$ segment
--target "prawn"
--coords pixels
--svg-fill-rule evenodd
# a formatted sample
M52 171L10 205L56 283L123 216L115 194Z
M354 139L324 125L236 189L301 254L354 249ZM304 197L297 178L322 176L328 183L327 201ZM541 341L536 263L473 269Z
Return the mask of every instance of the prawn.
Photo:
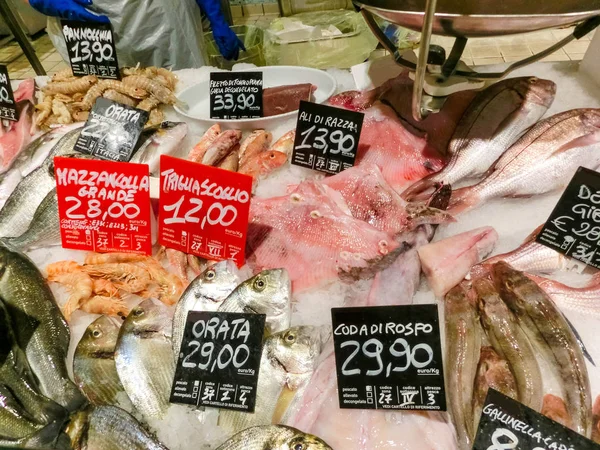
M53 96L49 95L45 95L43 99L39 104L34 107L38 112L36 119L36 125L40 126L50 115L52 112L52 106Z
M82 272L70 272L52 276L49 280L59 283L65 287L71 294L63 307L63 313L66 319L69 321L73 312L78 309L82 301L90 298L92 294L93 284L91 277L87 274Z
M132 98L113 89L109 89L104 92L102 96L105 98L133 107L135 107L137 102Z
M146 263L142 263L146 269L150 276L151 280L159 285L159 300L168 305L172 305L176 303L184 288L182 280L176 275L168 272L155 260L153 262L147 261Z
M151 95L150 96L141 101L137 106L138 109L143 109L141 110L149 111L157 107L160 103L160 101L155 97Z
M89 115L89 111L74 111L72 115L74 120L77 122L85 121L88 119Z
M64 103L56 99L52 100L52 113L58 117L57 121L61 124L69 124L73 122L73 120L70 112Z
M118 252L110 253L97 253L91 252L86 255L85 262L86 265L93 264L102 264L111 263L128 262L141 261L147 259L146 256L130 253L122 253Z
M168 248L166 249L166 253L169 263L173 268L178 276L186 283L188 283L187 274L187 261L186 254L180 251Z
M86 92L94 84L98 81L96 76L85 76L72 81L55 82L47 84L42 90L45 94L57 94L59 93L67 95L73 94L79 92Z
M150 275L144 268L131 263L107 263L105 264L93 264L84 266L83 271L92 276L104 278L111 280L116 287L130 293L135 293L143 290L150 282Z
M49 279L55 276L70 273L81 271L82 267L81 265L74 261L60 261L53 263L49 264L46 268L47 276Z
M95 295L87 300L81 305L80 309L85 312L93 314L102 314L125 317L129 314L129 310L125 303L121 299L99 295Z
M117 287L109 280L102 278L93 278L93 294L116 298L120 297L119 291Z
M74 77L73 73L71 68L70 67L61 70L55 73L52 77L51 81L53 82L64 81L70 78Z
M173 93L167 88L161 84L142 75L132 75L123 79L123 84L145 90L155 97L161 102L167 104L173 104L177 103L177 99Z

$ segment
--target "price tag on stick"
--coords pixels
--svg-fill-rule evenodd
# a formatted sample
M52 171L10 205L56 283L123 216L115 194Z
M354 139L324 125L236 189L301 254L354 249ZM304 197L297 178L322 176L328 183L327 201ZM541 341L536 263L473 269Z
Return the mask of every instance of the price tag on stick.
M112 26L110 23L99 23L62 20L61 22L63 35L65 40L71 66L74 76L94 75L101 78L120 79L119 70Z
M63 248L100 252L125 252L152 255L150 211L149 172L148 165L62 157L56 157L54 161L57 190L61 237Z
M553 249L567 256L591 266L600 269L600 173L580 167L575 174L546 222L536 238L536 242Z
M217 119L236 119L259 118L263 116L263 72L211 72L210 77L209 97L210 101L210 117Z
M189 311L181 345L170 397L170 402L237 410L247 412L254 412L257 385L262 349L262 344L266 315L238 313L208 312Z
M443 369L437 305L407 305L399 306L344 308L332 308L332 316L339 399L340 408L419 410L446 410Z
M5 65L0 65L0 119L5 119L13 121L18 121L18 112L7 68Z
M491 388L488 392L482 412L474 444L473 450L506 450L510 449L527 450L544 450L548 449L565 450L600 450L600 446L592 441L518 402Z
M299 111L291 163L330 174L335 174L354 166L364 115L361 113L305 101L301 101Z
M130 161L140 135L149 116L148 112L112 101L104 98L98 98L95 103L76 143L74 149L82 153L91 154L98 158L116 161Z
M232 259L239 266L243 265L252 185L252 180L250 176L163 155L160 164L159 241L164 246L213 260Z

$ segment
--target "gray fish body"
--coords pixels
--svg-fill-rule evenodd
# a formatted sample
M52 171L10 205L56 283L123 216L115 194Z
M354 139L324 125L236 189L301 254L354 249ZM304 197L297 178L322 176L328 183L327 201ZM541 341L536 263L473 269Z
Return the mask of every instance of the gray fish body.
M23 438L35 432L43 426L34 423L12 395L9 389L0 384L0 435L8 438L15 439Z
M85 399L78 389L69 379L65 362L70 339L69 328L44 278L35 265L25 255L11 250L0 242L0 263L3 269L0 279L0 296L4 301L12 321L17 344L24 350L28 362L37 380L43 394L71 411L85 403Z
M55 186L54 169L54 157L68 154L73 152L73 148L79 136L81 130L77 128L64 135L53 148L40 167L34 170L21 180L0 211L0 237L11 237L20 236L27 230L33 219L36 209Z
M166 306L154 304L152 300L146 300L131 311L120 330L115 353L115 361L118 375L121 382L134 407L146 418L161 418L169 407L170 390L175 370L171 338L172 321L168 315Z
M73 362L73 371L75 382L93 405L116 405L126 399L125 391L118 376L114 359L114 354L120 328L107 316L101 316L89 325L75 350Z
M224 312L240 312L262 314L266 314L266 330L269 335L289 328L291 320L291 283L286 269L270 269L263 271L242 283L227 297L218 310Z
M280 425L270 425L268 426L259 426L248 428L238 433L220 446L215 450L294 450L298 449L307 450L332 450L330 446L317 437L300 431L291 427Z
M317 360L321 352L323 338L319 328L310 326L291 327L285 331L270 335L265 341L261 358L254 413L222 410L219 416L219 426L223 427L233 434L252 426L281 423L286 412L296 397L301 396L309 382L316 367Z
M236 287L240 281L237 268L232 261L222 261L208 268L192 281L180 297L175 309L173 320L173 349L176 361L179 352L184 333L187 316L190 311L216 311L225 299Z
M141 143L139 149L136 150L129 162L135 163L148 164L150 175L158 175L160 155L172 155L177 152L183 140L187 134L188 128L186 122L164 122L155 127L151 127L147 130L145 130L140 138Z
M37 208L35 212L29 228L21 236L10 238L5 238L5 241L13 247L22 251L26 251L37 248L55 246L61 244L61 239L57 196L55 187L46 196Z
M0 447L5 448L33 449L37 450L42 449L67 450L71 450L70 442L66 439L66 435L62 434L61 430L63 426L63 421L55 421L31 434L21 438L15 439L0 437Z

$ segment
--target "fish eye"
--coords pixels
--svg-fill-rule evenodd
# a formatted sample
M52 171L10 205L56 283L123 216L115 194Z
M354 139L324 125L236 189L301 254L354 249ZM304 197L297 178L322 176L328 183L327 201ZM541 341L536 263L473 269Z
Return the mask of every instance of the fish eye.
M270 156L271 159L275 158L275 154L273 153L271 153Z
M266 284L265 280L259 277L254 282L254 288L259 291L263 291L265 289L266 285Z
M132 312L134 316L138 317L142 315L143 315L144 312L143 309L139 308L137 308L132 311Z
M299 443L294 446L293 450L304 450L304 448L305 448L303 444Z
M206 274L205 278L208 280L211 280L215 278L216 274L214 270L209 270Z
M93 337L98 338L102 335L102 332L100 330L96 329L97 330L93 330L92 335Z
M291 333L288 333L285 338L286 340L286 341L290 342L290 343L295 341L296 337L295 334Z

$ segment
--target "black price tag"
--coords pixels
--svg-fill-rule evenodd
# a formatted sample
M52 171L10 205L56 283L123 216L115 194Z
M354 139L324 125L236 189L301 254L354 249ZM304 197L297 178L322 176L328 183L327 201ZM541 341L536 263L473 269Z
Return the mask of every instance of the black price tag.
M101 78L120 79L117 55L111 23L97 23L62 20L61 23L73 74L77 76L94 75Z
M18 121L18 113L15 100L6 65L0 65L0 119L6 119L14 121Z
M210 117L216 119L236 119L259 118L263 116L263 72L211 72L210 77Z
M473 450L502 450L506 449L535 450L555 449L560 450L600 450L600 446L594 442L533 410L517 401L490 388L488 392L475 439Z
M191 311L188 315L171 392L170 402L235 410L254 412L266 314L227 313L221 312Z
M98 98L95 103L76 143L74 149L80 152L92 155L97 158L116 161L129 162L140 135L149 116L148 112L103 98Z
M332 317L340 408L419 410L446 410L443 368L437 305L407 305L400 306L341 308L332 308Z
M313 169L330 174L335 174L354 166L364 115L363 113L327 106L301 100L296 128L296 132L291 164Z
M537 242L593 267L600 269L600 173L580 167L575 174L546 222L536 238Z

